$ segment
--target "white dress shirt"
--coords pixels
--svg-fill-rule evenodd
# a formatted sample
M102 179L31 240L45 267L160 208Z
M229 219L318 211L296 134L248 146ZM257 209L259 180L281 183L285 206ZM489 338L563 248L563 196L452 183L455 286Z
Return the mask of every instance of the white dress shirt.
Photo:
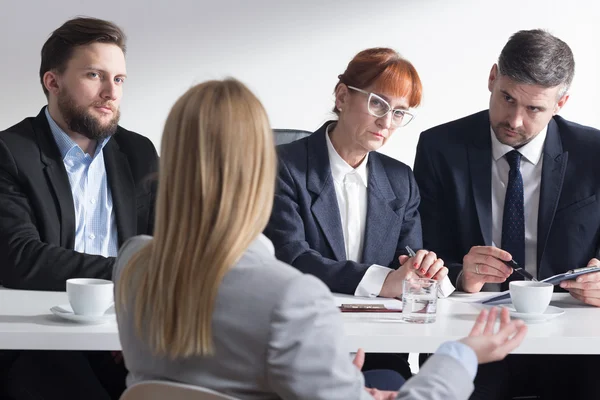
M367 164L369 155L367 154L362 162L355 168L349 165L336 151L329 137L329 131L335 124L329 124L326 131L326 139L330 164L341 220L347 260L361 263L363 250L368 201L368 173ZM368 269L356 288L354 296L374 297L378 296L385 280L392 269L374 263ZM440 283L439 292L443 297L450 295L454 288L447 277Z
M538 216L543 159L542 155L547 131L547 126L531 141L517 150L522 156L520 163L520 169L523 181L524 191L524 216L525 238L525 270L537 278L537 246ZM490 128L492 147L492 167L491 171L492 193L492 246L501 247L503 213L504 209L504 203L510 167L504 155L515 149L498 141L492 128Z

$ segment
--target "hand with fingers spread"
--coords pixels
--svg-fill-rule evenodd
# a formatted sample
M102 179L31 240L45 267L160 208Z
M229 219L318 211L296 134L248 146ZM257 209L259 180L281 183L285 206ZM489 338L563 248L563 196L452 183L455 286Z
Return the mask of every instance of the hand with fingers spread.
M485 283L500 283L505 281L513 272L512 268L508 267L503 261L510 261L513 257L507 252L494 246L473 246L468 254L463 257L462 281L462 289L466 292L479 292Z
M502 308L500 315L500 326L498 331L494 332L495 325L499 310L495 307L489 310L482 310L477 319L468 337L459 340L473 349L476 354L479 363L482 364L502 360L513 350L517 348L523 340L527 331L526 325L520 320L515 320L511 321L508 309Z
M385 280L379 295L383 297L390 297L388 298L399 297L402 293L402 284L405 279L418 278L422 277L434 279L441 282L448 274L448 269L444 265L443 260L438 258L434 252L425 250L419 250L414 257L409 257L404 255L400 256L399 261L401 266L396 270L389 273Z
M568 290L573 297L587 304L600 307L600 272L593 272L578 276L575 280L568 280L560 283L560 287ZM600 265L600 260L593 258L587 265L587 267L597 266Z

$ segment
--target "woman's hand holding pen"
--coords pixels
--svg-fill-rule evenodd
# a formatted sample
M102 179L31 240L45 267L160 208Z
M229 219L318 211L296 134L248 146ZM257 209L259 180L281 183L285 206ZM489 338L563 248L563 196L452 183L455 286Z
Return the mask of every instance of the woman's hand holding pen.
M447 276L448 270L444 265L443 259L437 257L436 253L432 251L420 250L416 253L410 250L411 254L408 256L403 255L399 257L399 261L402 267L406 265L408 269L414 268L414 272L418 277L434 279L440 281Z
M462 281L462 289L466 292L479 292L485 283L499 283L503 282L512 274L513 270L506 265L504 261L510 261L513 257L507 252L494 246L473 246L468 254L463 257Z
M449 270L445 267L442 259L438 259L435 253L425 250L420 250L416 252L415 256L411 257L404 255L400 256L399 261L401 266L396 270L389 273L385 280L379 295L383 297L399 297L402 293L402 283L405 279L418 278L429 278L441 281L447 276Z

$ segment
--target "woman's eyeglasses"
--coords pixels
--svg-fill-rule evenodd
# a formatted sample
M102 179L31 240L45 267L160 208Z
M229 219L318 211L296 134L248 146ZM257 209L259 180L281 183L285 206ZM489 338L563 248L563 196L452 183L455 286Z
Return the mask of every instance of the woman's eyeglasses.
M367 109L370 115L381 118L392 112L392 124L398 127L406 126L414 117L414 115L406 110L402 109L392 109L391 105L384 99L376 94L351 86L346 86L350 89L368 95L367 104Z

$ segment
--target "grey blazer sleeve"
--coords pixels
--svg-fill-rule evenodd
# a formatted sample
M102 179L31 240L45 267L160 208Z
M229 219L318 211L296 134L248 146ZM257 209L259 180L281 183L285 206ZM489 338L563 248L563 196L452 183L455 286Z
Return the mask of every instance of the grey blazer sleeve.
M472 380L467 371L457 360L450 356L444 355L433 355L423 366L418 373L404 384L398 394L397 400L467 400L473 391L474 387Z
M118 281L123 268L129 261L134 254L146 245L152 240L152 237L147 235L139 235L131 238L126 241L121 247L115 262L113 266L112 277L116 290L116 284Z
M364 380L362 374L350 361L349 351L344 345L343 323L339 312L327 287L315 277L308 275L303 275L292 280L273 311L271 321L271 333L267 353L267 378L271 387L282 399L332 400L373 399L364 389Z

